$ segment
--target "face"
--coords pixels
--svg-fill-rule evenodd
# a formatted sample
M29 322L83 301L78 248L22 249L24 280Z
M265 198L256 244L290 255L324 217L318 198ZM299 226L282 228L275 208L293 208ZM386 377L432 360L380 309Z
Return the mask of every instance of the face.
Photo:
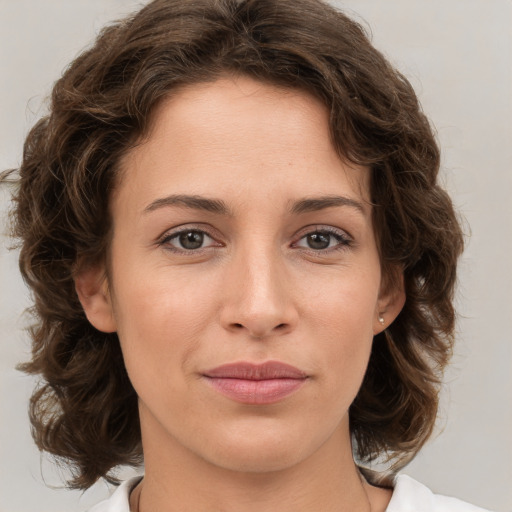
M278 88L245 78L222 79L212 83L189 86L159 106L147 138L123 158L120 181L112 199L113 233L108 280L96 289L87 273L76 285L89 319L101 330L118 332L129 376L139 397L143 437L157 436L162 442L218 467L259 471L278 469L296 464L333 442L349 444L348 409L363 379L374 335L382 329L379 314L389 323L398 312L400 301L382 292L380 265L369 205L369 170L342 163L329 140L327 109L306 93Z

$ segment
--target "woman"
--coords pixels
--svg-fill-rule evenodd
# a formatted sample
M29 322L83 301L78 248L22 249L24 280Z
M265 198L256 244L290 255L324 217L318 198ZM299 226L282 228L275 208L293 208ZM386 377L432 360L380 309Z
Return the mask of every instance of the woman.
M432 495L425 487L402 476L395 483L391 476L414 456L431 433L437 409L438 382L451 350L454 318L452 300L456 263L463 241L450 200L436 183L440 157L432 133L408 82L389 66L354 22L318 1L156 1L129 19L104 31L94 46L75 61L54 88L50 116L39 122L27 138L15 214L15 230L23 245L20 258L23 275L35 293L38 322L33 331L33 359L23 369L43 376L47 384L32 397L32 420L37 446L66 460L76 471L70 486L86 488L120 464L145 462L145 479L125 482L110 501L94 510L204 510L414 510L429 501L430 510L477 510L461 502ZM389 474L376 475L362 466L384 457L392 463Z

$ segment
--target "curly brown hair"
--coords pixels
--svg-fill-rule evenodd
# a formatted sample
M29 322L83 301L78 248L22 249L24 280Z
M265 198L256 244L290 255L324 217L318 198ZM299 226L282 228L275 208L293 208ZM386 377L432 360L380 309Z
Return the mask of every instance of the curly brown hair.
M404 273L406 304L395 322L375 338L369 364L362 386L349 411L356 460L363 464L384 456L394 463L394 471L409 462L432 432L437 412L440 376L451 354L455 316L452 304L458 258L463 246L461 230L449 198L437 183L440 156L433 132L408 81L371 44L362 26L320 0L154 0L134 15L103 30L94 44L71 64L53 88L50 113L36 124L26 139L13 208L13 234L21 241L20 269L34 296L36 321L31 331L33 347L32 360L21 367L27 372L42 376L42 385L32 395L30 413L34 438L39 448L64 459L73 470L70 487L88 488L100 477L115 480L111 470L121 464L137 464L143 461L136 394L127 376L117 335L99 332L87 320L74 288L77 270L106 260L111 233L109 198L115 187L119 160L147 130L154 107L178 87L212 80L226 73L242 74L274 84L306 90L324 103L330 112L330 134L339 154L350 161L370 167L374 223L384 273L392 287L398 270Z

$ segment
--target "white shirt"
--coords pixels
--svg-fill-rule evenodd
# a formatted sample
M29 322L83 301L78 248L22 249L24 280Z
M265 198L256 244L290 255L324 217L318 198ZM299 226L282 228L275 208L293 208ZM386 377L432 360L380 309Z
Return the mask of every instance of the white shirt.
M392 497L388 506L385 512L488 512L483 509L464 502L455 498L434 494L425 486L411 478L405 475L399 475L396 479ZM129 495L134 486L139 482L140 477L136 477L122 483L110 498L93 507L89 512L130 512L129 505Z

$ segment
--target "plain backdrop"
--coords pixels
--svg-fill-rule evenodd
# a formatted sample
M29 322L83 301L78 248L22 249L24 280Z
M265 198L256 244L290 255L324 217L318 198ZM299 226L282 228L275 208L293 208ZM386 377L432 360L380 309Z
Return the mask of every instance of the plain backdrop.
M512 2L508 0L345 0L336 3L370 28L374 43L414 84L425 110L436 127L443 152L443 180L467 223L467 248L462 261L457 302L459 314L456 354L446 376L437 434L405 472L429 485L435 492L452 495L499 512L512 511L512 276L512 26ZM31 124L46 111L44 103L53 83L72 58L94 37L103 24L133 10L140 2L123 0L0 0L0 170L19 165L23 140ZM27 358L29 349L22 312L29 303L29 294L18 275L15 251L7 251L8 239L2 235L0 257L0 512L83 511L110 493L108 487L101 482L84 494L63 490L58 471L34 448L29 431L27 404L34 381L14 370L15 364ZM9 194L0 190L0 231L5 232L5 215Z

